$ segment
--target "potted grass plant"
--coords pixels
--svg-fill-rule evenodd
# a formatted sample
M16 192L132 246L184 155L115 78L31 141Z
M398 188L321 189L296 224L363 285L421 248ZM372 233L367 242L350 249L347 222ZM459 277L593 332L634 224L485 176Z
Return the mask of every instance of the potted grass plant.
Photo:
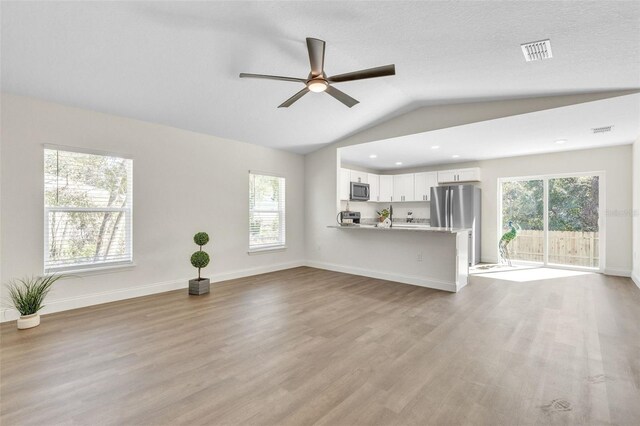
M376 211L376 213L378 216L378 220L379 222L383 222L385 219L389 217L390 213L388 209L384 209L380 211Z
M209 264L210 260L209 254L202 250L202 246L207 244L209 240L208 234L204 232L197 232L194 237L194 242L200 247L199 251L194 252L191 257L191 264L198 269L198 278L189 281L189 295L202 295L210 292L210 279L201 277L201 269L205 267Z
M17 321L17 329L26 329L35 327L40 324L40 316L38 312L44 307L43 303L53 284L64 275L53 274L50 275L11 280L7 286L11 306L19 312L21 316Z

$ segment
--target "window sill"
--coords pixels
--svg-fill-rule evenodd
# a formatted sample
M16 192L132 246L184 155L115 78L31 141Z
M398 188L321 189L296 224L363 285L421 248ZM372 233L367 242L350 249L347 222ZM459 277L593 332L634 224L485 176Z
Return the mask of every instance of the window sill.
M74 276L88 276L102 274L114 273L129 269L133 269L137 264L133 262L128 262L126 263L120 263L112 265L108 265L91 267L83 267L76 269L67 269L63 268L57 269L52 269L45 272L45 274L60 274Z
M249 249L248 252L249 255L261 254L280 251L283 251L287 249L287 246L272 246L274 247L270 247L255 249Z

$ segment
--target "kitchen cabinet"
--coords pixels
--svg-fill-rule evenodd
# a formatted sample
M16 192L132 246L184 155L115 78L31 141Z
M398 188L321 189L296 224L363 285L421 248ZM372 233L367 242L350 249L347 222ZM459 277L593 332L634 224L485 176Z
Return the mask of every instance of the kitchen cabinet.
M480 168L467 168L465 169L459 169L458 172L458 181L465 182L478 181L482 180L480 178Z
M379 197L380 195L380 177L379 175L368 173L367 180L370 187L370 200L368 201L375 202L380 201Z
M392 202L394 177L391 175L379 175L379 192L378 201L383 202Z
M437 180L439 184L447 183L466 182L480 181L481 174L480 173L480 168L466 168L464 169L446 170L437 172Z
M400 174L398 175L393 175L393 196L392 201L397 202L415 201L414 184L414 174Z
M364 183L368 183L368 173L354 170L350 170L350 182Z
M438 185L438 176L437 172L422 172L420 173L415 173L414 178L414 201L430 201L430 188Z
M350 196L350 184L351 180L350 176L352 172L348 169L340 168L340 175L339 190L340 200L349 200Z

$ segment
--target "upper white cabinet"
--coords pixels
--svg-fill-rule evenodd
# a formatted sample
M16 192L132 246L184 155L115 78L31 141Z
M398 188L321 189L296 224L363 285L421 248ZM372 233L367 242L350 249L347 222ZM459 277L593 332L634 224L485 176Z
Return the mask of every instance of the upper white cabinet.
M480 168L468 168L464 169L458 169L458 181L464 182L479 181L481 180L481 175Z
M400 174L398 175L393 175L393 196L392 201L397 202L415 201L414 186L414 174Z
M378 201L383 202L392 202L394 177L391 175L379 175L379 192Z
M379 197L380 195L380 177L379 175L368 173L367 180L370 187L370 201L375 202L380 201Z
M438 185L438 176L437 172L422 172L420 173L415 173L414 178L414 201L430 201L430 188Z
M351 180L350 178L351 170L342 168L340 170L340 180L339 184L340 200L349 200L350 196L350 184Z
M350 180L351 182L364 183L368 183L368 173L354 170L350 170Z
M470 168L432 172L426 172L392 175L380 175L342 168L340 168L340 200L349 200L350 196L351 182L368 183L370 191L370 202L416 202L430 201L430 189L440 184L444 184L480 181L480 168Z
M466 169L461 169L441 171L437 172L437 180L439 184L447 183L464 182L480 181L481 179L480 168L464 168Z

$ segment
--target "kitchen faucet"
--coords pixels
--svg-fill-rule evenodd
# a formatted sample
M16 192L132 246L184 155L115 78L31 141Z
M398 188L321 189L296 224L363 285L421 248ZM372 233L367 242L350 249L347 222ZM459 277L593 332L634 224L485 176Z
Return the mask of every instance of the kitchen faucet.
M393 208L391 204L390 203L389 210L389 218L391 223L390 226L391 228L393 225Z

